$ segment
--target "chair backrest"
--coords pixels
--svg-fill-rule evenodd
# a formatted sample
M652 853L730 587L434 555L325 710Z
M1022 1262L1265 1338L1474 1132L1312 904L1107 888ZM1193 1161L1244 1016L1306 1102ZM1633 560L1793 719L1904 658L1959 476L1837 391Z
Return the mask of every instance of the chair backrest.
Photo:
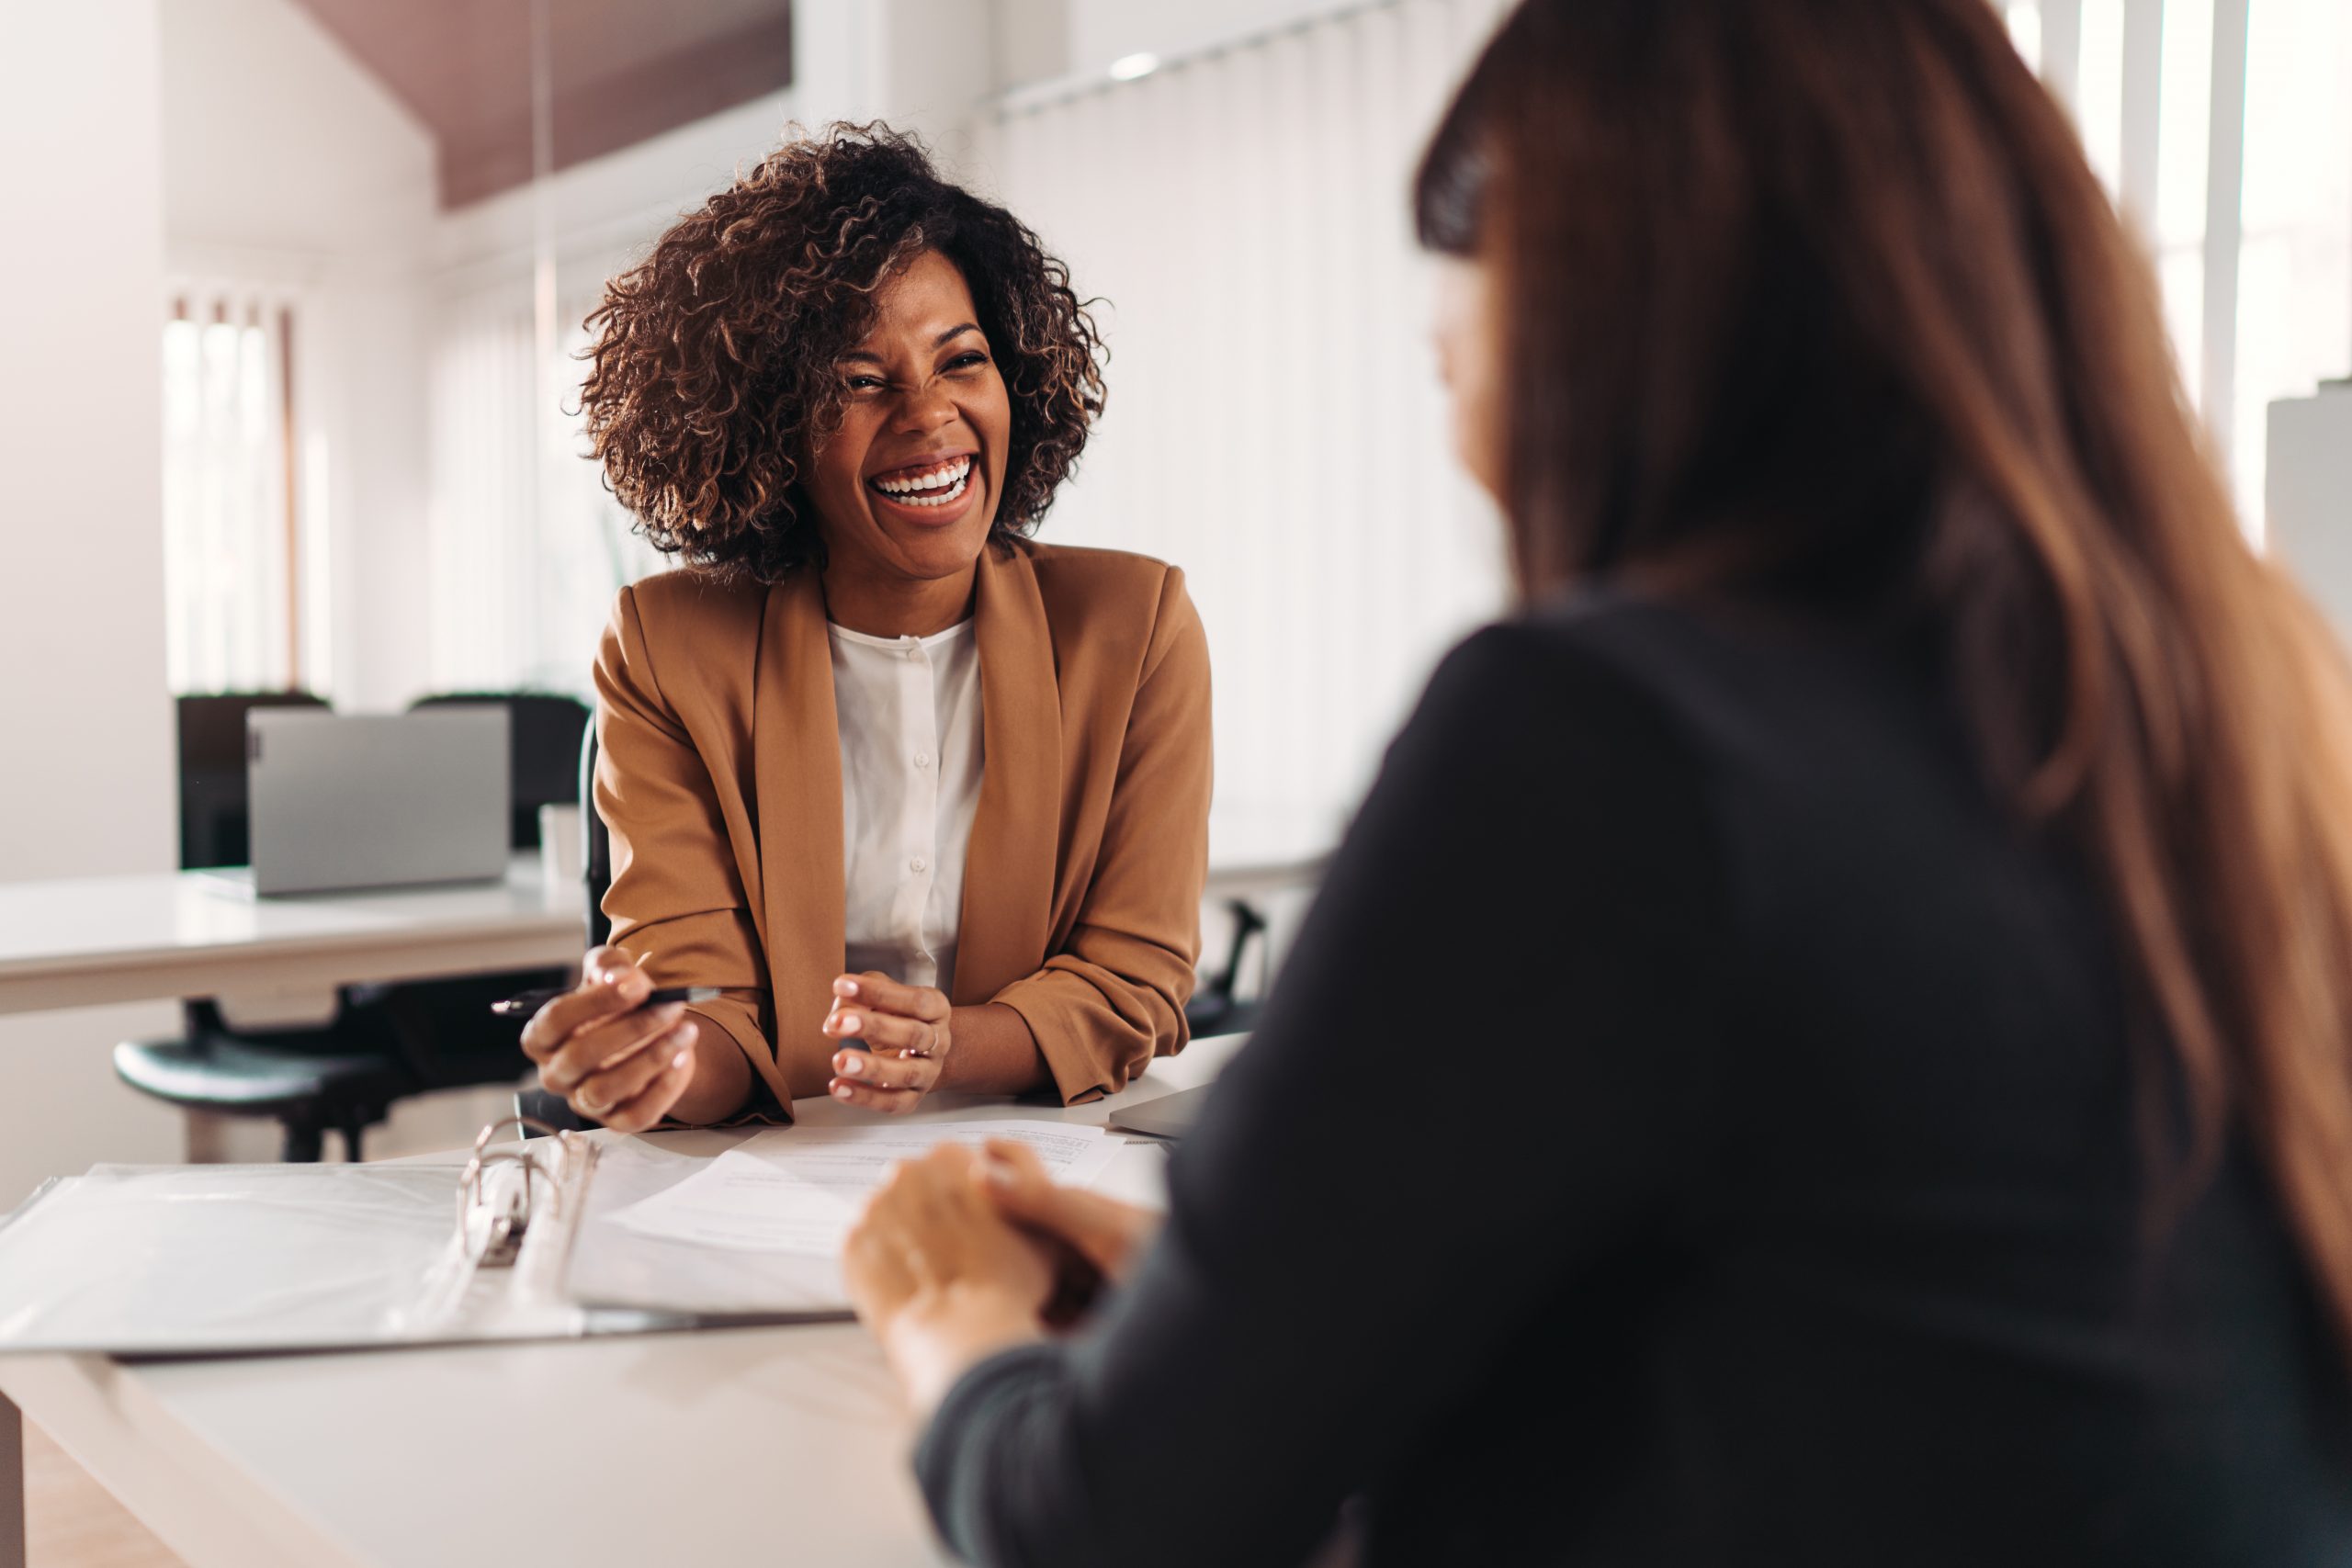
M328 705L321 697L300 691L208 694L180 696L175 701L180 809L180 863L183 869L241 865L250 863L246 716L255 708Z
M506 707L510 716L510 791L512 806L512 844L516 849L537 848L539 841L538 810L544 805L569 804L576 798L574 768L583 729L589 728L589 709L573 696L554 694L511 692L435 693L416 701L411 708L461 705L495 705Z
M590 948L604 945L610 938L610 921L602 909L602 900L612 881L609 833L595 807L594 784L598 748L594 722L585 725L579 748L575 787L582 827L586 940ZM576 1112L562 1098L537 1084L517 1089L514 1100L515 1113L558 1130L586 1130L598 1125ZM526 1127L523 1135L526 1138L541 1135Z
M589 947L602 946L609 940L612 923L602 908L602 899L611 885L611 858L609 831L596 808L594 785L598 750L596 728L593 722L585 727L580 745L576 789L583 836L582 863L584 870L587 940Z

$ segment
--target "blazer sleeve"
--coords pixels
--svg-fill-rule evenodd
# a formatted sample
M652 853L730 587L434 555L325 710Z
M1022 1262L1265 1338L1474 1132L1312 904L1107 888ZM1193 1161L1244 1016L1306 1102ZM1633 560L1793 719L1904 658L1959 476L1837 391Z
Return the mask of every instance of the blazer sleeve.
M659 986L718 986L722 998L688 1010L724 1031L750 1060L755 1087L752 1120L788 1119L789 1097L779 1089L770 1034L772 1003L767 972L733 850L727 807L685 725L662 694L635 595L624 588L602 641L595 670L599 751L594 787L596 807L609 830L614 876L602 906L612 921L612 942L628 953Z
M1157 1055L1173 1055L1188 1042L1184 1008L1194 985L1207 860L1207 820L1213 774L1210 671L1205 634L1177 569L1167 573L1126 728L1097 861L1069 939L1038 971L1007 987L991 999L1015 1009L1030 1027L1065 1104L1091 1100L1120 1089Z

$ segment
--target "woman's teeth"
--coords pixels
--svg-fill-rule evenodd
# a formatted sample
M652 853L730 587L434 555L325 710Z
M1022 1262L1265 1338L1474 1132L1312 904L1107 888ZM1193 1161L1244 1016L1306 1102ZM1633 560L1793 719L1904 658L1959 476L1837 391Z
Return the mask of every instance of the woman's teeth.
M916 475L889 479L876 479L871 481L875 488L900 504L914 506L934 506L945 504L960 498L967 484L973 459L966 456Z

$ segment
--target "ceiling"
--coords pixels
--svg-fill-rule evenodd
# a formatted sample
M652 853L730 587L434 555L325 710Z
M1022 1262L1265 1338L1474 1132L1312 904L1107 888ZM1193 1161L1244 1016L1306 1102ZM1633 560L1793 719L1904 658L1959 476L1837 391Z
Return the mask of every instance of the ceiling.
M550 26L554 168L560 169L614 151L790 84L790 0L542 0ZM444 207L457 207L528 182L532 174L531 0L297 0L424 123L438 143L440 199Z

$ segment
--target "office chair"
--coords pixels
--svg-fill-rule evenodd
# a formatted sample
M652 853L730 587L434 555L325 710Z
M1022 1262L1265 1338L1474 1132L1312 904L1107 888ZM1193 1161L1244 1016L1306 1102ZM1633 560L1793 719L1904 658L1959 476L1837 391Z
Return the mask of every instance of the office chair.
M182 695L175 700L179 783L180 863L182 870L237 866L250 863L247 757L247 715L257 708L328 707L324 700L306 691L291 691Z
M586 725L580 742L575 784L582 825L584 907L584 933L588 949L605 945L611 937L611 921L601 907L611 882L610 834L595 807L594 784L599 746L594 722ZM516 1089L515 1114L560 1131L585 1131L600 1124L579 1114L560 1097L535 1084ZM526 1122L525 1136L542 1135L530 1130Z
M1241 998L1238 995L1239 977L1250 946L1268 936L1268 923L1262 915L1244 897L1232 897L1225 905L1234 927L1225 958L1219 968L1204 976L1201 984L1184 1009L1193 1038L1247 1032L1253 1029L1263 1002L1261 998Z
M182 1107L277 1121L285 1131L280 1157L293 1163L321 1159L327 1130L341 1134L348 1158L360 1159L365 1129L381 1122L398 1100L437 1089L514 1081L528 1066L518 1046L519 1025L491 1016L488 1004L520 988L568 983L568 971L533 971L431 981L345 987L338 993L336 1015L325 1024L288 1029L236 1029L209 998L184 1004L185 1033L178 1038L119 1043L113 1058L119 1077L141 1091ZM182 698L183 867L241 863L246 857L243 721L250 708L316 698L274 694ZM573 699L523 694L425 699L420 705L452 700L506 703L515 716L513 807L517 842L537 844L538 806L546 803L548 750L560 747L567 800L571 754L587 710ZM203 809L192 816L184 804L192 793Z
M357 1159L363 1129L382 1120L389 1104L413 1081L393 1043L391 1019L382 1011L342 1005L327 1025L242 1032L229 1026L215 1000L200 998L183 1003L184 1034L179 1038L119 1043L112 1057L118 1076L133 1089L182 1107L277 1120L284 1129L282 1157L289 1161L317 1161L328 1129L341 1133L352 1158ZM180 861L183 870L241 864L250 861L246 759L246 715L258 708L327 705L311 693L287 692L187 695L177 699L180 798Z
M352 988L362 1001L380 1000L394 1015L418 1076L435 1089L512 1082L530 1066L519 1049L520 1023L491 1014L492 1002L525 990L567 986L576 977L570 968L546 968ZM589 721L588 707L570 695L523 692L460 692L428 695L411 704L411 711L454 705L498 705L510 714L510 842L515 850L536 850L540 843L539 810L548 804L570 804L575 797L575 766Z
M510 789L512 800L512 845L518 850L537 849L539 841L538 810L545 805L570 805L576 797L576 763L590 715L585 705L570 695L524 692L463 692L431 694L411 704L411 711L450 705L493 705L505 707L510 716Z

